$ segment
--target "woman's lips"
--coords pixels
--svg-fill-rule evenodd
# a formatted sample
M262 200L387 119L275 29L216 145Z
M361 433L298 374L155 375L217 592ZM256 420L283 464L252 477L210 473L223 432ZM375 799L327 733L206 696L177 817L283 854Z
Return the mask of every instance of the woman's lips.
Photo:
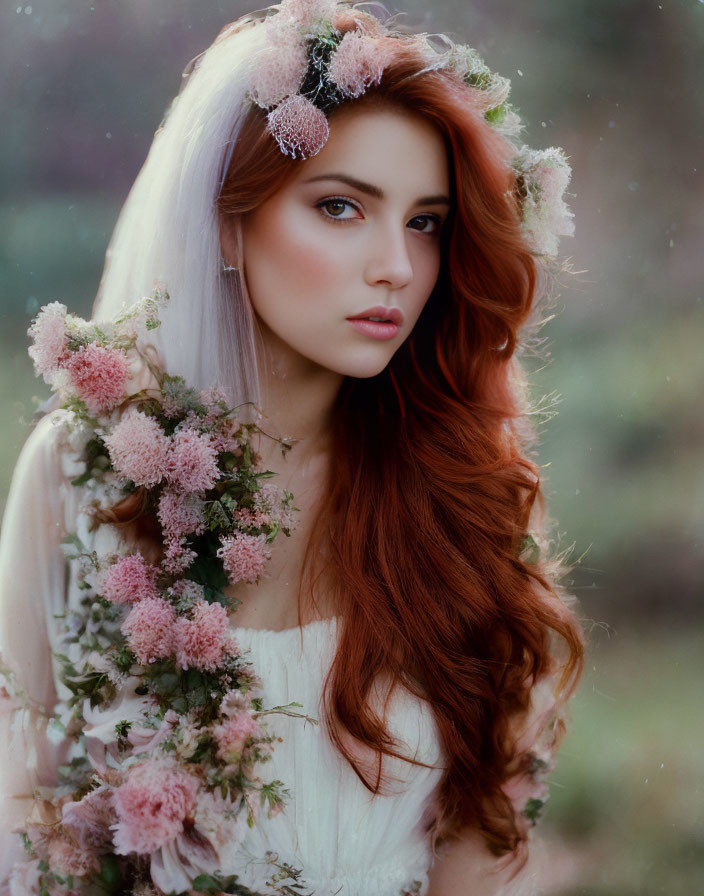
M365 319L357 318L348 320L355 329L362 334L378 340L388 340L394 338L398 333L400 329L400 325L386 321L372 321Z
M386 340L394 338L398 333L403 322L403 314L399 308L388 308L384 306L375 306L364 311L352 318L348 318L349 322L361 333L375 339ZM372 320L368 318L379 318L379 320Z

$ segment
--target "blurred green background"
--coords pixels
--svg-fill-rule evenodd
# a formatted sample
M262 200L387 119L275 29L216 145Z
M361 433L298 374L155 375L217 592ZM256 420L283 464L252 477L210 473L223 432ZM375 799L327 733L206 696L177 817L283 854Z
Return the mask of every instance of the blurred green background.
M704 615L703 608L704 438L704 279L700 260L704 249L704 77L704 2L696 0L441 0L434 4L398 0L396 8L425 31L445 31L477 48L492 68L513 79L512 101L530 123L524 138L534 147L563 146L572 160L576 237L561 244L578 274L565 279L556 318L548 327L551 363L531 375L536 397L556 391L562 395L558 415L543 429L541 451L558 546L573 547L570 587L578 597L590 636L589 658L542 828L546 840L545 887L553 896L648 896L704 893ZM49 393L32 375L25 333L30 320L42 304L56 299L88 316L112 227L187 62L209 44L221 26L249 9L244 3L207 0L35 0L30 4L7 3L0 11L0 110L4 124L0 149L0 348L1 388L0 495L3 501L33 408L31 397Z

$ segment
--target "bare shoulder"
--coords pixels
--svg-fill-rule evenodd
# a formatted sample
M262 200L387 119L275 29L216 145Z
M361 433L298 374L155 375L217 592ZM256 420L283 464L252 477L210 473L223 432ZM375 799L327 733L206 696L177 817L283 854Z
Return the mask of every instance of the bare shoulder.
M429 874L429 888L426 896L537 896L538 851L533 844L517 856L496 857L488 849L482 836L476 831L466 831L451 841L446 841L439 846Z

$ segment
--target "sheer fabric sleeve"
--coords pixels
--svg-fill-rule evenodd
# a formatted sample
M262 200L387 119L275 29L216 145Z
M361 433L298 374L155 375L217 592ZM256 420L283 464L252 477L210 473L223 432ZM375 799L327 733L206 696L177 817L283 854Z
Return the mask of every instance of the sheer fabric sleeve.
M53 413L40 420L26 442L16 466L5 511L0 542L0 660L4 669L0 701L0 894L6 893L6 882L11 866L24 855L21 839L12 829L22 825L31 806L34 786L53 784L57 767L62 761L63 745L60 738L53 738L47 724L56 700L54 665L52 654L64 608L66 588L66 568L60 540L66 535L65 498L68 484L62 470L58 417Z

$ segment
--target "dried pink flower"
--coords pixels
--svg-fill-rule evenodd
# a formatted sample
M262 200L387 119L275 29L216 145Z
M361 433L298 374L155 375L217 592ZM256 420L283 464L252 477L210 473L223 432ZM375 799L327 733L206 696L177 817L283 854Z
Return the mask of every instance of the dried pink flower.
M65 803L62 807L62 824L85 850L93 850L99 853L108 851L112 846L112 834L109 827L117 821L113 799L114 790L106 784L101 786L85 795L80 801Z
M99 591L104 598L116 604L134 603L148 597L158 597L158 591L155 581L158 570L154 567L147 564L141 554L137 553L120 558L101 575L99 582Z
M147 416L143 412L130 410L126 412L110 434L104 438L112 465L120 476L137 484L152 487L161 481L165 473L168 445L168 439L155 418Z
M115 804L119 821L113 826L115 851L118 855L126 855L130 853L149 854L170 842L183 830L183 822L195 804L200 783L199 779L167 760L151 760L130 769L126 781L115 791Z
M253 528L257 528L271 525L271 515L259 509L252 510L245 508L241 508L232 514L233 520L243 526Z
M260 58L257 64L250 89L251 98L263 109L278 104L286 97L298 92L307 67L307 57L305 46L299 42L295 35L291 35L292 39L270 46Z
M161 565L165 571L173 575L178 575L185 571L195 559L197 555L194 551L186 546L185 538L179 539L168 539L165 543L166 551Z
M66 306L58 302L53 302L42 307L39 313L32 323L26 334L35 342L28 350L30 356L33 360L36 374L43 375L48 384L52 382L52 374L59 365L67 356L68 340L66 334L66 318L67 310Z
M185 492L199 492L212 488L221 475L217 465L217 451L210 436L200 434L190 429L184 429L175 433L172 438L167 460L167 478L171 484Z
M267 115L267 128L277 142L282 152L290 157L303 159L317 154L325 144L329 135L329 125L325 114L308 99L299 93L287 98Z
M213 730L218 745L217 756L227 762L232 763L238 762L249 739L262 737L262 729L249 712L244 711L236 714L217 726Z
M243 710L249 709L250 704L250 698L241 689L232 689L224 694L221 700L220 707L221 714L231 719Z
M266 541L266 535L262 534L257 536L239 533L221 538L221 546L217 552L217 556L221 558L225 569L232 584L242 580L252 583L256 581L262 573L270 553L265 549Z
M176 622L175 629L176 653L177 663L184 669L191 667L208 670L213 670L221 663L229 627L228 611L220 604L201 601L193 609L191 618L179 617Z
M111 410L124 399L129 372L129 362L124 352L92 343L86 346L82 346L67 359L64 365L70 375L71 385L93 414Z
M200 534L204 531L203 508L203 502L195 495L183 495L170 489L165 489L160 496L158 512L158 517L167 539L179 539L188 534Z
M386 41L355 32L347 32L331 57L328 67L328 77L344 95L357 98L371 85L380 83L384 69L390 60L390 44Z
M91 872L100 870L100 863L96 854L60 837L51 838L48 850L48 862L52 870L64 876L72 875L81 877Z
M174 646L174 642L176 615L173 607L162 598L147 598L135 604L121 626L121 630L127 638L129 647L135 654L140 664L147 664L170 655Z
M331 22L336 11L337 3L333 0L281 0L278 13L266 24L271 28L288 28L292 27L304 31L310 29L318 22Z

